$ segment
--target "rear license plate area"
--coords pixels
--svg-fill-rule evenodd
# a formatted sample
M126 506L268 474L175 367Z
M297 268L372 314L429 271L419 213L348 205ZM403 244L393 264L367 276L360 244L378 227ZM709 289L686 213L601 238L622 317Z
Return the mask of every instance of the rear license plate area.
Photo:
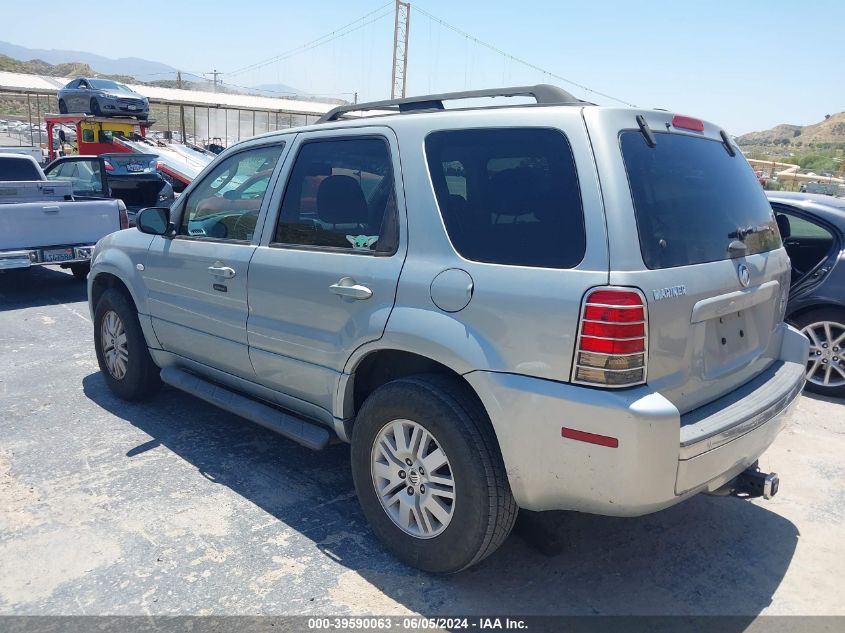
M760 339L757 330L759 326L753 313L758 306L754 306L750 309L731 313L708 320L705 324L706 329L705 340L704 367L704 378L709 379L715 378L726 372L733 371L746 362L750 361L759 354Z
M60 262L74 260L74 253L73 248L62 248L60 249L46 249L42 251L42 261L47 262Z

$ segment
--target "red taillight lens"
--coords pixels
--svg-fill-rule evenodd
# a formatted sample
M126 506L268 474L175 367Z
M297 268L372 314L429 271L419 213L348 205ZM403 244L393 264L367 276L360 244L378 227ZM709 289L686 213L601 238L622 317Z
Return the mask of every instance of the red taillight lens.
M114 167L112 165L109 161L104 159L104 167L106 171L114 171Z
M672 125L677 128L686 129L698 132L704 132L704 125L703 121L692 117L681 115L674 115L672 119Z
M603 306L589 305L585 309L584 319L594 321L603 321L620 323L631 322L638 322L644 320L644 312L642 308L633 308L620 309Z
M122 200L118 200L119 216L120 228L121 230L130 228L127 208Z
M645 343L644 338L632 340L618 340L610 338L597 338L582 336L580 348L582 350L610 354L628 354L645 351Z
M617 324L605 322L594 322L586 320L582 326L582 333L584 336L620 339L643 337L645 336L645 329L643 323L628 324Z
M639 294L635 292L622 290L599 290L591 292L587 300L587 304L597 304L607 306L642 306L643 302Z
M623 387L645 382L646 374L645 363L647 347L647 324L645 303L640 292L622 288L594 290L587 296L579 328L579 340L573 376L574 382L609 387Z

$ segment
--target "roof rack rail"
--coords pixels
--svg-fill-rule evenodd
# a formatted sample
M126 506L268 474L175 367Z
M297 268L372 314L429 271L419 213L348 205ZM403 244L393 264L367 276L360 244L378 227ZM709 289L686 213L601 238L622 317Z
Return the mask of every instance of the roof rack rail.
M544 84L539 85L466 91L429 95L338 106L325 114L317 122L324 123L338 120L341 115L351 112L359 112L373 110L385 110L402 113L418 111L444 110L443 101L490 97L503 97L526 96L534 97L537 104L574 105L588 102L578 99L568 92L556 86Z

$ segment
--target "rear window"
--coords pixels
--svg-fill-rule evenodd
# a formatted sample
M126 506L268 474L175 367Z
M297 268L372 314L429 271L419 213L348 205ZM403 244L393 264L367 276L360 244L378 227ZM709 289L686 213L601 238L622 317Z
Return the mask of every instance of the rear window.
M8 157L0 158L0 181L30 181L41 180L41 176L35 164L29 160Z
M470 260L500 264L555 268L572 268L582 261L585 251L585 238L583 213L576 171L571 149L566 137L558 130L534 128L511 128L445 131L434 132L426 138L426 156L437 200L450 240L459 254Z
M729 259L729 244L743 236L747 255L774 250L782 245L772 209L754 173L739 153L732 157L720 141L677 134L656 133L656 147L649 147L640 131L625 131L619 138L634 205L642 255L645 265L652 270Z

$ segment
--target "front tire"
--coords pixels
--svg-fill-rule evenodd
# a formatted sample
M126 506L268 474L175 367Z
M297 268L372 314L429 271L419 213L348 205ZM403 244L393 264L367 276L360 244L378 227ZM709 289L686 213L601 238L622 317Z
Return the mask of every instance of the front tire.
M517 507L510 490L497 442L484 410L468 387L447 376L425 374L396 380L380 387L367 398L356 419L352 434L352 473L356 491L364 513L373 531L393 554L404 563L429 572L448 574L460 571L480 561L498 548L510 533L517 515Z
M95 351L101 371L110 390L120 398L131 401L143 399L153 394L160 386L159 369L152 360L142 331L134 305L123 293L113 287L104 292L95 309L94 324Z
M792 321L810 340L811 344L807 365L807 379L806 390L830 397L845 397L845 310L838 308L826 308L812 309Z
M100 108L99 104L96 98L92 98L90 102L90 106L91 114L95 116L102 116L102 112Z

